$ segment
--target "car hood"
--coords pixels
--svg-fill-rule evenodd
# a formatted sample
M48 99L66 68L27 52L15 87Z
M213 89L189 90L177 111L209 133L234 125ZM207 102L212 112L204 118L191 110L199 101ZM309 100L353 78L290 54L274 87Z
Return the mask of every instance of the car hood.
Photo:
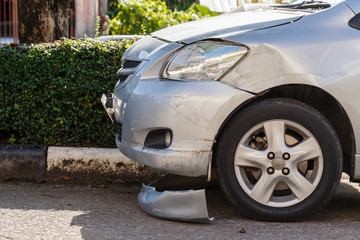
M233 32L246 31L267 28L290 23L299 19L306 13L302 12L293 12L283 11L265 10L261 9L250 12L244 12L225 14L215 17L208 18L193 22L190 22L174 26L154 32L151 35L158 38L173 42L178 42L189 43L207 38L218 38L225 34Z

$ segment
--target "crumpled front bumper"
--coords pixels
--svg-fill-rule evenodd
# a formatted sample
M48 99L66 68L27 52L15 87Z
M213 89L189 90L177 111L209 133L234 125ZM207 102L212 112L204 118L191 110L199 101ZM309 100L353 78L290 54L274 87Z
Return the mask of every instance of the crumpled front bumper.
M170 173L189 176L206 176L211 167L212 149L216 136L227 117L242 103L254 96L249 93L217 81L209 82L194 82L168 81L155 78L151 80L142 80L135 77L132 80L138 82L134 90L126 97L126 88L114 92L114 112L119 111L122 118L115 116L115 122L121 124L121 128L116 139L116 144L122 153L126 156L153 168ZM171 131L171 145L163 148L154 148L146 144L152 131Z

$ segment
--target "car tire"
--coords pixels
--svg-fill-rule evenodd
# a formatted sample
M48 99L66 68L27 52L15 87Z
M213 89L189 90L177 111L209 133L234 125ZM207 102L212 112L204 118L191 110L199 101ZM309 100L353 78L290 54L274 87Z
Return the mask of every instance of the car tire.
M296 100L277 98L260 101L236 113L226 125L219 136L217 145L215 149L215 158L219 183L226 197L238 207L244 209L251 218L268 221L294 221L303 219L323 207L332 197L341 177L342 167L342 152L340 142L334 129L325 117L312 107Z

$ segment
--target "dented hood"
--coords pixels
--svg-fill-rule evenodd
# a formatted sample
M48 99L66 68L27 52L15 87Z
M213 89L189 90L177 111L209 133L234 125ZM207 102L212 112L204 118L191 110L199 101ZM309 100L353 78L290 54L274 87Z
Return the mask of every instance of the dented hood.
M173 42L180 42L189 43L207 38L219 38L223 35L235 32L254 30L290 23L299 19L306 13L302 12L298 12L267 10L260 9L252 12L244 12L225 14L215 17L208 18L193 22L178 25L157 31L151 34L152 36Z

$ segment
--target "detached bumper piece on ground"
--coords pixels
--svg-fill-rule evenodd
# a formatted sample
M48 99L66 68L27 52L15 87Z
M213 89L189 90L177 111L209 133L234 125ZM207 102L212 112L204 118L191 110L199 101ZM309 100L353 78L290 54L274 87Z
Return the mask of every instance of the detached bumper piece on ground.
M213 218L209 218L207 208L205 193L205 189L199 190L168 191L160 192L156 191L155 187L149 186L143 184L140 192L138 196L138 200L139 204L143 211L152 216L165 219L175 220L182 221L197 222L210 223Z
M155 217L165 219L190 222L209 223L215 218L209 218L208 213L205 191L205 187L213 185L215 184L212 182L206 182L206 180L199 178L191 178L172 175L168 175L147 185L143 184L140 192L138 196L138 202L142 210L148 214ZM189 189L191 188L195 190L181 190L184 189ZM202 189L197 190L200 186ZM166 189L172 189L170 190L164 190Z

